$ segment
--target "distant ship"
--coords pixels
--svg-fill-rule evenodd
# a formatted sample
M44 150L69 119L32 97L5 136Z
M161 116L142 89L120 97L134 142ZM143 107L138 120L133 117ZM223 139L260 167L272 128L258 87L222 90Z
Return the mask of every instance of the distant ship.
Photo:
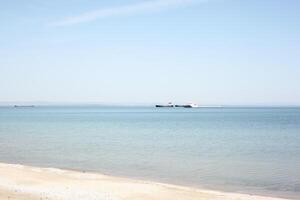
M174 107L174 105L170 102L167 104L158 104L154 107Z
M197 108L200 106L198 104L192 103L188 103L190 104L179 105L175 105L175 107L179 107L188 108Z
M36 107L33 105L14 105L15 108L25 108L23 107L27 108L30 107L28 108Z
M179 105L181 104L175 105L170 102L167 104L158 104L154 106L157 107L175 107L190 108L198 108L199 106L200 105L193 103L185 104Z

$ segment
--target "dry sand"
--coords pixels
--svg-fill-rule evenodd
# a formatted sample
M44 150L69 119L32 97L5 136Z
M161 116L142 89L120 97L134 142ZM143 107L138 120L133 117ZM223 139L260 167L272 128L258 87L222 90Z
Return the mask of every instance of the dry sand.
M282 200L284 199L250 195L212 191L159 183L136 180L125 178L121 178L103 175L95 173L88 173L50 168L39 168L20 165L4 164L0 164L0 200L16 199L21 200L102 200Z

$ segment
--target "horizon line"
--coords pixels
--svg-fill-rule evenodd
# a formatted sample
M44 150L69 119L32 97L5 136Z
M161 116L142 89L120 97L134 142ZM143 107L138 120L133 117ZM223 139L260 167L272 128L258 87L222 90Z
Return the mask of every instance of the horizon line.
M0 106L10 107L11 106L26 106L30 105L37 106L151 106L155 105L160 102L153 102L149 103L143 102L126 102L122 103L112 102L111 103L107 102L74 102L52 101L0 101ZM223 104L211 104L207 103L201 104L198 103L199 107L300 107L300 104L292 104L284 103L278 104L280 103L274 104L259 103L255 103L237 104L239 103L231 104L227 103ZM181 102L180 100L178 104L182 104L182 100Z

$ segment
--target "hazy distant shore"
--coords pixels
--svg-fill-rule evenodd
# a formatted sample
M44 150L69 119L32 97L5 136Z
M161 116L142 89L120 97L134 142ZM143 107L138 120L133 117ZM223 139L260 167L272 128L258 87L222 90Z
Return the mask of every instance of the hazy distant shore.
M246 200L284 200L281 198L275 198L243 194L220 192L166 184L109 176L96 173L89 173L51 168L42 168L11 164L0 163L0 200L8 199L29 200L45 199L56 200L74 200L78 199L93 200L136 200L140 199L147 200L162 200L169 199L192 200L229 200L233 199Z

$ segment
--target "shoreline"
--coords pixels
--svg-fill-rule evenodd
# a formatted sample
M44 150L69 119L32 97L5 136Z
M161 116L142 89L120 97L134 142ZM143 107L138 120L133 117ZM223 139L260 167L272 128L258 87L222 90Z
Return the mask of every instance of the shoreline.
M160 200L167 199L190 200L230 200L234 199L245 200L288 200L285 198L280 198L236 193L224 192L176 185L121 177L116 177L108 175L104 175L100 173L53 168L32 167L24 165L0 163L0 200L8 199L27 200L40 200L44 199L53 200L74 200L78 199L95 200L136 200L140 199L147 200Z

